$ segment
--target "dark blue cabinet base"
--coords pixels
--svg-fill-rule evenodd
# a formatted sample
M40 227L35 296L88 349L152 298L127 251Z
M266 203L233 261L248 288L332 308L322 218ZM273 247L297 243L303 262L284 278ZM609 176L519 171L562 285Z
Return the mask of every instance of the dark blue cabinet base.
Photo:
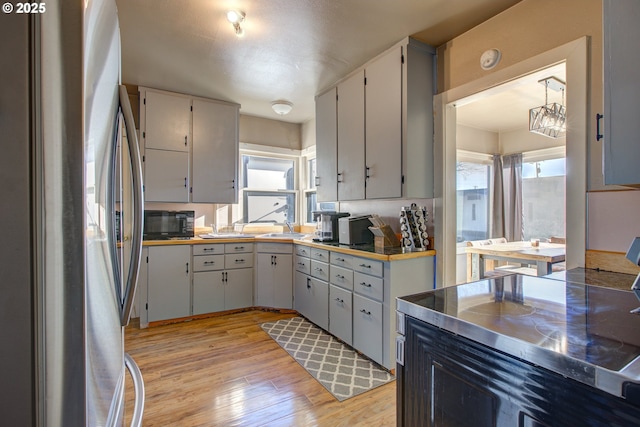
M467 339L406 316L405 335L405 364L397 366L398 426L466 427L503 426L539 427L546 426L640 426L640 407L625 400L556 374Z

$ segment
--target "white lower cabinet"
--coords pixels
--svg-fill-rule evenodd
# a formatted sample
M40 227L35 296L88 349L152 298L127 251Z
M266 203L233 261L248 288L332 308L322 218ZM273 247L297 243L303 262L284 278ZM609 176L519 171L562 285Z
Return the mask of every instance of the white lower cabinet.
M148 248L148 256L147 277L148 281L147 292L147 300L148 322L162 320L190 316L191 247L187 245L176 245L174 246L156 246Z
M224 298L225 310L249 307L253 306L253 268L243 268L241 269L229 270L225 271L224 292Z
M353 345L353 307L352 292L332 284L329 288L329 332L349 345Z
M225 291L224 272L220 271L205 271L203 272L195 272L193 280L193 315L203 314L213 312L221 311L225 310Z
M292 245L279 243L257 243L256 284L256 305L264 307L293 309L293 264Z

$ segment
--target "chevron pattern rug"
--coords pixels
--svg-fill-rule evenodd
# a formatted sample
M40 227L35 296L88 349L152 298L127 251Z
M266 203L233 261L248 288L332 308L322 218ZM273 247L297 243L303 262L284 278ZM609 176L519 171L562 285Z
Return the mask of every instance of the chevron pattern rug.
M259 326L284 349L338 400L342 401L392 381L395 377L332 336L300 316L275 322L264 323Z

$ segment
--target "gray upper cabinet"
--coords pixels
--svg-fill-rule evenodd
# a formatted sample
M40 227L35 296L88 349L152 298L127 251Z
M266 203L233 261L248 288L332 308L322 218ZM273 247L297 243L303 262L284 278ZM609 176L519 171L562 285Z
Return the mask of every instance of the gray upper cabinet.
M337 89L333 88L316 98L316 158L321 160L316 163L317 173L315 180L316 186L317 200L322 202L327 201L337 201Z
M145 201L154 202L237 203L237 179L238 171L239 105L140 87L141 107L140 121L142 139L144 148L144 165Z
M338 95L337 110L337 133L338 137L337 164L338 200L360 200L365 198L365 139L364 70L361 70L339 84L337 88ZM323 160L319 159L318 164Z
M146 91L146 95L143 99L143 105L145 112L145 126L144 130L145 148L188 152L190 147L191 109L191 99L185 96L152 91Z
M366 153L365 157L366 177L366 199L391 198L397 198L402 196L402 50L399 46L384 54L380 56L370 63L365 69L366 93L365 111L366 119Z
M239 105L194 99L193 104L193 145L192 202L219 203L237 203L237 181L239 118Z
M433 198L433 102L435 74L435 49L410 38L406 38L387 51L370 61L359 70L337 84L337 104L337 123L333 121L332 89L316 99L316 123L318 183L318 201L400 198ZM337 194L322 190L323 181L335 168L337 178ZM337 145L337 158L333 157L333 145ZM333 141L334 129L337 129L337 141Z
M638 165L640 161L640 121L637 113L640 107L640 85L638 85L638 70L640 66L640 49L637 44L640 37L640 26L636 20L640 13L640 3L636 0L603 0L603 12L604 118L604 183L639 187L640 183L640 169Z

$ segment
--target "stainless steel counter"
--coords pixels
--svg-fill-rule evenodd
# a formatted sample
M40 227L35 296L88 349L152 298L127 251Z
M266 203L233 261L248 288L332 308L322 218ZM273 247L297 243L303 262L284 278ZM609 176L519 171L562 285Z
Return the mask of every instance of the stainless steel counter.
M501 278L486 280L445 288L397 299L397 308L400 312L556 373L602 390L614 395L624 397L624 383L629 382L640 384L640 316L628 313L640 304L632 292L529 276L513 275Z

